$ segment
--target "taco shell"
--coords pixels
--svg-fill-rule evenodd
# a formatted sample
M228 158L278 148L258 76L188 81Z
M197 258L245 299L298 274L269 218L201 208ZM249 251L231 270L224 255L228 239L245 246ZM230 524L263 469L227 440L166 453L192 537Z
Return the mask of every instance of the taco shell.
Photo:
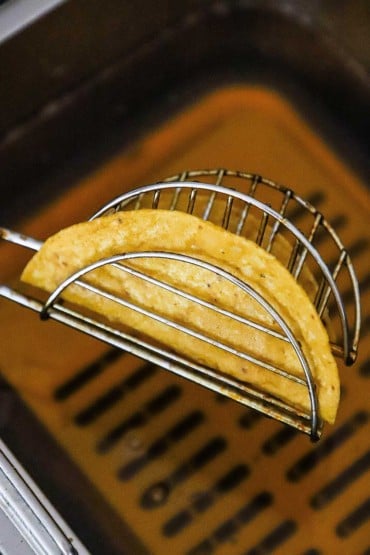
M157 209L141 209L134 211L120 212L66 228L47 240L24 269L21 280L50 292L71 274L100 259L129 252L162 251L187 255L220 267L249 285L274 307L295 335L309 364L316 388L320 417L330 423L334 422L339 401L339 381L337 365L331 352L328 335L309 297L279 260L251 241L236 235L200 218L182 212ZM302 367L292 346L287 342L186 299L111 266L104 266L84 276L84 280L131 302L222 343L295 376L304 378ZM100 314L111 321L162 344L185 357L220 371L271 395L299 410L310 411L310 401L307 387L208 343L75 285L71 285L62 293L65 299ZM243 290L219 275L189 263L170 260L149 258L126 262L125 264L217 306L277 331L281 331L269 313Z

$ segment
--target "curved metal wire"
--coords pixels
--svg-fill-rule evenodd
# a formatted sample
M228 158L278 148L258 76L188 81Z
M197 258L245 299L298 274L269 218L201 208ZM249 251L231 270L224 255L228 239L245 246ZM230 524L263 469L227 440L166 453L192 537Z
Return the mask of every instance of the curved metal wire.
M311 438L317 439L320 424L318 414L318 404L314 381L308 362L294 334L281 316L267 300L252 287L223 269L199 259L182 254L167 252L148 251L144 252L133 252L117 255L99 260L75 272L64 280L50 295L44 305L40 314L41 318L46 319L50 310L67 288L73 284L137 312L211 345L244 359L284 378L306 386L308 391L310 402ZM111 265L118 270L135 275L169 291L179 293L179 290L164 282L135 270L121 263L123 262L138 259L163 259L186 263L199 267L219 276L233 284L255 300L274 320L284 334L273 334L279 339L288 341L293 348L303 371L304 379L254 357L246 353L214 339L161 315L142 307L86 282L80 279L97 269L107 265ZM196 303L218 311L213 305L183 291L181 295ZM231 313L224 310L224 314L233 319L241 320ZM250 326L255 327L255 323L243 318L243 323ZM259 329L270 335L271 330L260 325ZM191 367L193 363L189 361L188 363Z
M215 184L222 185L225 179L229 178L237 180L245 180L250 183L249 192L251 196L257 195L260 185L270 188L281 193L283 199L281 206L280 213L285 214L287 205L290 200L294 201L308 213L315 217L320 216L320 224L330 238L332 239L338 250L338 263L346 265L352 288L353 298L353 305L355 310L351 341L349 349L346 354L344 349L344 360L347 365L351 365L356 361L360 336L361 320L361 309L359 285L352 261L337 233L327 220L322 216L313 204L299 196L292 190L283 185L259 175L241 171L230 170L222 168L213 168L215 169L187 170L162 180L168 182L184 181L201 178L214 178ZM326 306L324 301L319 308L320 315L321 317ZM324 296L327 303L330 292ZM312 229L307 233L307 237L312 233ZM278 227L276 227L273 233L277 232ZM340 265L337 270L339 274Z
M344 359L348 365L353 363L356 357L360 320L359 292L357 281L351 264L350 267L354 293L356 312L355 333L351 342L348 320L344 304L336 282L336 275L332 274L319 253L310 240L290 221L282 214L276 211L269 206L253 197L221 185L195 182L181 181L175 182L171 181L143 186L118 196L104 206L90 218L91 220L108 214L114 211L129 209L132 202L135 201L134 209L140 209L144 199L148 195L153 195L152 207L158 207L160 192L174 190L171 206L177 206L176 202L182 191L188 191L189 197L186 212L193 213L195 200L197 192L209 192L211 203L218 194L230 199L236 199L244 204L246 210L252 206L263 213L262 222L256 242L261 245L264 230L267 224L267 218L271 218L274 222L288 230L296 239L295 258L301 250L301 263L295 267L295 276L293 271L294 265L289 269L296 279L301 269L308 252L319 268L323 279L327 284L326 291L326 303L330 294L334 297L341 324L343 342L342 347L333 350L335 355L342 351ZM305 201L298 199L301 204L316 214L316 229L318 225L325 221L320 213ZM223 220L226 228L232 210L231 202L227 200ZM343 250L345 254L345 260L349 260L348 254ZM326 305L323 302L321 316ZM290 191L289 196L293 195L292 191L285 189L285 191ZM332 228L325 222L328 230ZM252 174L245 174L252 178ZM273 227L272 233L277 229ZM201 172L189 172L197 174Z

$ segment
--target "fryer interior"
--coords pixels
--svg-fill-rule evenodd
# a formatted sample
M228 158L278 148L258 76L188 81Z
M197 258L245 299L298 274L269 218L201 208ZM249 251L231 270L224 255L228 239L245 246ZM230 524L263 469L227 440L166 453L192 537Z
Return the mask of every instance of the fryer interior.
M191 168L223 167L255 172L287 185L319 207L340 234L354 261L362 293L363 321L359 360L353 368L340 368L343 390L337 425L326 428L321 442L312 446L308 438L240 406L56 324L39 322L35 315L4 301L0 301L0 435L93 554L189 553L193 555L369 553L369 341L369 196L364 184L368 170L369 111L368 42L369 13L364 0L355 0L336 9L337 2L272 2L268 0L225 2L156 2L156 10L145 0L133 3L69 0L0 45L0 64L6 78L0 79L0 191L0 222L42 240L64 226L88 218L101 204L127 189ZM16 282L29 254L18 248L0 244L0 281ZM295 214L296 222L304 227L301 213Z
M22 225L24 232L42 239L62 227L88 218L100 205L133 186L156 181L189 168L225 167L258 173L285 184L320 208L339 233L353 258L361 287L365 326L358 364L353 368L340 367L343 390L338 420L334 427L327 427L319 444L313 446L306 437L237 404L54 323L39 322L35 315L2 300L1 304L0 327L5 347L0 353L1 374L52 439L52 451L39 454L41 467L49 463L54 478L47 477L45 488L63 510L63 497L75 505L66 512L75 529L93 553L185 553L190 555L278 553L365 553L369 537L367 488L369 463L368 349L366 342L369 316L368 231L369 204L367 191L358 176L344 164L290 99L263 85L222 86L198 97L137 140L108 157L100 165L74 181L73 187ZM17 279L28 254L12 247L1 248L2 274L10 281ZM24 431L17 432L18 411L13 407L15 438L5 426L3 435L16 452L35 450L37 436L26 437ZM304 228L303 214L295 214L296 221ZM45 447L51 440L41 436ZM100 537L91 528L94 521Z
M1 190L6 202L0 204L0 217L3 226L18 222L72 186L76 179L96 168L125 145L129 151L136 140L203 94L221 86L240 83L261 84L288 95L324 136L329 136L339 154L365 176L369 168L367 150L370 123L368 105L370 91L368 34L369 16L365 0L356 0L338 11L335 2L276 2L269 0L184 2L170 3L159 0L155 8L146 0L123 6L119 0L103 4L97 0L79 0L61 2L60 6L0 46L0 63L4 77L0 82L0 144Z

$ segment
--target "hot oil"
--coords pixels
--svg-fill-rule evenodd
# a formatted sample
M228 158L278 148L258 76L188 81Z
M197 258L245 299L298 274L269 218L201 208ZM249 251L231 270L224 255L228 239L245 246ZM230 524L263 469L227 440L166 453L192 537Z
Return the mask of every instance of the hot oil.
M335 226L353 257L361 285L365 328L357 366L340 369L344 392L336 425L325 429L322 441L314 447L305 436L212 393L54 323L41 323L33 314L2 300L0 322L5 348L0 355L0 366L5 376L112 507L140 539L150 553L226 554L287 553L364 553L369 543L369 506L366 496L369 465L369 347L365 344L369 326L368 222L369 202L364 187L282 97L263 88L241 87L220 90L208 95L136 143L77 184L70 193L24 226L26 233L42 239L64 226L86 219L107 200L135 186L156 181L186 169L222 167L257 173L293 188L300 196L312 200ZM7 275L18 276L24 259L7 258ZM300 214L294 215L300 227L306 225Z

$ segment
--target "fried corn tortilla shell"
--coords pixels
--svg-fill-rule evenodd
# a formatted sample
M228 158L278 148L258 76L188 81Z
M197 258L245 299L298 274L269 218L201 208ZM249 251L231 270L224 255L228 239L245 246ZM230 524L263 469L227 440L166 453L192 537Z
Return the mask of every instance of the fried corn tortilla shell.
M316 386L320 417L327 422L334 422L339 401L339 380L337 367L331 352L327 333L314 307L305 292L277 259L252 242L192 215L176 211L142 209L137 211L121 212L67 228L48 239L27 265L22 275L22 280L50 292L72 273L98 260L118 254L153 250L180 253L201 259L224 269L251 286L268 301L283 318L300 343L311 369ZM191 328L291 374L303 377L303 370L292 346L287 342L229 318L110 266L104 266L86 275L84 279L119 296ZM182 355L246 382L301 410L311 410L307 387L170 327L72 284L62 295L65 299L83 306L157 341ZM214 273L187 263L160 259L143 259L130 262L131 266L218 306L236 313L271 328L277 329L274 320L259 304L240 288Z

